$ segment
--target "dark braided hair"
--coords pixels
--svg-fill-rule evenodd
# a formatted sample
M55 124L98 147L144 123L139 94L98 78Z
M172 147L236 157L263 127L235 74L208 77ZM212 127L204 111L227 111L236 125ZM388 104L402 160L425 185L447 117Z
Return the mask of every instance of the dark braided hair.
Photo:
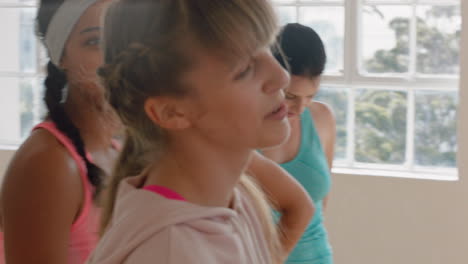
M57 128L67 136L72 142L79 154L85 162L87 169L87 174L89 182L95 187L95 196L101 188L103 171L87 159L83 140L77 127L73 124L72 120L68 117L62 102L63 91L67 84L67 78L65 72L60 69L49 60L47 67L47 76L44 82L45 90L44 101L48 110L48 117L53 121ZM43 40L47 32L48 27L53 16L59 7L63 4L64 0L41 0L41 1L36 20L36 29L38 37Z

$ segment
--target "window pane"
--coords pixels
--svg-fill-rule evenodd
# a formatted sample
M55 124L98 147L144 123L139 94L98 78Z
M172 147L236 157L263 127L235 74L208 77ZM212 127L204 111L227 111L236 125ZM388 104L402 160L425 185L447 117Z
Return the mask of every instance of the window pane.
M0 44L0 71L13 72L36 72L36 39L34 33L34 20L36 9L34 8L0 8L0 16L2 19L0 25L0 30L4 35Z
M356 120L355 137L355 160L358 162L392 164L402 164L405 160L406 129L407 101L406 92L368 89L358 89L355 95Z
M417 71L426 74L455 74L459 73L459 45L461 26L460 6L432 6L426 5L417 7L418 24L417 51Z
M363 39L361 43L362 69L369 73L403 73L408 71L409 61L409 19L411 14L411 10L410 6L394 5L390 6L380 5L365 5L362 11L362 25Z
M326 72L331 73L343 73L343 63L344 51L343 47L344 37L344 7L340 6L318 6L316 7L301 7L299 10L299 22L313 28L319 34L323 41L327 52L327 59Z
M315 100L320 101L325 103L331 107L334 113L336 120L336 128L337 132L336 135L335 156L335 160L342 160L346 159L347 133L347 121L348 89L343 88L321 87L315 99Z
M0 94L0 106L2 106L2 111L0 111L0 118L1 122L0 131L0 143L9 144L19 143L22 139L28 135L32 126L40 120L44 113L44 108L41 100L42 96L42 85L41 80L29 78L0 78Z
M275 6L275 9L279 17L280 23L280 25L284 25L288 23L292 23L297 22L296 12L296 8L291 6Z
M457 143L456 128L457 116L456 112L457 106L457 92L425 91L416 91L415 94L416 109L415 116L415 164L420 165L427 166L456 167L456 159Z

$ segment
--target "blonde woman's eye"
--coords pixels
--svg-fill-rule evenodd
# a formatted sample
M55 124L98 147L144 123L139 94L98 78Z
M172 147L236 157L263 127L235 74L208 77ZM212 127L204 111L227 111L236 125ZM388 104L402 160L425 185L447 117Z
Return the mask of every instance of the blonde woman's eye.
M240 80L245 78L253 71L254 67L254 63L252 61L247 67L235 76L235 80Z
M286 94L285 97L286 99L290 100L295 99L295 96L290 94Z

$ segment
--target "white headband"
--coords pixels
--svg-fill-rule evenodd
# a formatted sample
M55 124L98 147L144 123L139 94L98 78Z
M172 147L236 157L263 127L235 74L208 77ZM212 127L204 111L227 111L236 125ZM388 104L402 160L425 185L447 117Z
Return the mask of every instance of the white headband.
M84 13L90 6L99 1L100 0L66 0L59 8L49 24L45 38L45 42L51 61L58 67L67 41L74 27Z

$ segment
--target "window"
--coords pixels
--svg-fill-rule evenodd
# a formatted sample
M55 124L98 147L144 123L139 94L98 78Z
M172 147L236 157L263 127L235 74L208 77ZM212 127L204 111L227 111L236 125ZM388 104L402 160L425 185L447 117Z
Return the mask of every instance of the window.
M40 120L43 114L42 99L42 80L41 65L44 65L44 53L35 37L34 31L35 27L34 21L36 13L36 1L32 0L2 0L0 3L0 30L4 35L0 44L0 104L1 108L0 115L0 145L16 145L29 133L32 126Z
M412 177L453 179L456 175L456 162L457 142L456 131L459 66L459 42L461 27L460 0L278 0L274 3L282 23L297 22L313 27L319 34L325 43L328 59L321 90L316 99L328 103L334 111L337 121L337 139L334 166L336 171L360 170L379 175L408 175Z
M460 0L274 0L275 6L283 24L289 22L299 22L310 26L316 30L324 40L328 56L328 61L321 91L317 99L326 102L333 108L337 121L337 140L334 166L336 170L363 170L380 175L400 175L404 173L427 175L440 173L441 177L449 178L456 175L456 115L459 66L459 40L461 27ZM0 145L17 145L29 132L32 126L44 116L42 97L43 66L46 62L44 50L34 35L34 22L37 0L0 0L0 29L4 36L0 46Z

